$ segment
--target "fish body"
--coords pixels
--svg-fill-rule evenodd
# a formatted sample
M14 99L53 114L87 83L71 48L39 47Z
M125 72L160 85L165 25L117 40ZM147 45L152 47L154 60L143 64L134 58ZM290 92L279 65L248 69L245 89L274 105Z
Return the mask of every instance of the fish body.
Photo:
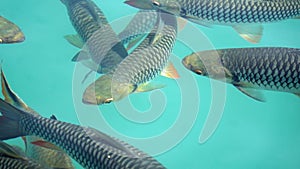
M146 84L159 74L166 66L171 52L175 43L177 32L177 21L175 16L164 13L160 13L159 19L152 30L136 49L118 65L116 67L113 71L99 78L93 83L88 86L83 95L83 102L90 104L101 104L119 100L131 93L137 91L148 91L164 87L160 85L151 86Z
M1 16L0 17L0 44L3 43L14 43L23 42L25 39L25 37L20 28L16 25L10 21Z
M222 49L197 52L185 57L182 61L186 68L198 74L210 77L211 78L219 80L225 80L227 82L232 84L245 94L259 101L264 101L264 98L255 89L269 90L293 93L293 94L300 95L300 49L293 48L271 47L262 47L258 48L242 48Z
M1 99L0 100L0 110L2 114L0 118L0 140L4 140L24 135L34 135L42 138L56 145L67 152L72 157L85 168L94 169L134 169L138 168L149 169L161 169L165 168L158 161L130 145L124 142L109 136L95 129L81 126L59 121L54 119L45 118L37 114L31 114L17 108Z
M41 164L37 163L31 159L27 158L24 153L24 152L21 151L21 149L11 146L6 143L2 141L0 141L0 168L3 169L47 169L47 167L43 167Z
M300 14L300 0L229 0L144 0L140 2L137 0L128 0L124 2L137 8L158 9L184 18L195 23L209 27L216 24L219 25L223 25L232 26L239 34L244 39L252 43L258 43L262 36L263 28L261 23L267 23L279 21L294 18L299 18ZM150 7L149 3L152 3L152 8Z
M188 19L196 19L204 22L218 24L237 24L260 23L264 23L278 21L292 18L296 17L300 15L300 0L246 0L183 0L153 0L153 4L155 7Z
M74 167L70 158L67 154L62 151L60 151L49 149L32 144L32 143L42 139L40 137L32 136L27 136L23 138L25 140L26 152L26 156L32 159L33 159L40 164L47 167L52 168L69 169L73 169ZM22 99L18 97L16 93L12 90L11 89L7 81L3 72L2 70L1 73L2 93L5 98L5 101L19 108L32 114L38 114L37 112L32 109L28 106L26 104Z
M114 66L122 61L128 54L126 50L113 30L106 19L106 18L102 11L90 0L61 0L67 8L69 17L73 25L79 36L76 40L82 42L70 42L73 44L82 44L76 47L83 47L83 50L78 53L73 59L73 61L77 61L84 62L85 65L91 68L99 73L105 73L110 71Z

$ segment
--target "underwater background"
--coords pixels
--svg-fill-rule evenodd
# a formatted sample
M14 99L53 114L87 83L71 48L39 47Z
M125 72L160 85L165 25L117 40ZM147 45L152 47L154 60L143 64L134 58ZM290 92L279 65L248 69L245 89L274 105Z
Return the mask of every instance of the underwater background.
M2 0L0 4L1 15L18 25L26 36L24 43L0 45L0 58L2 62L2 68L12 89L31 107L45 117L49 117L53 114L60 120L81 125L94 127L101 131L124 140L152 155L169 169L260 169L300 169L300 122L300 98L292 94L264 91L268 102L262 103L258 102L246 96L230 85L226 85L194 74L182 66L181 59L192 52L201 50L240 47L257 47L261 46L288 47L300 48L300 21L295 19L269 24L264 24L264 33L260 44L252 44L244 40L230 27L216 26L209 28L200 26L189 22L185 29L180 32L173 53L172 59L181 77L178 81L159 77L153 81L167 84L165 88L153 92L133 94L123 101L100 106L82 105L81 100L83 89L98 75L92 74L85 83L81 84L81 80L89 70L70 61L79 50L68 43L62 36L69 34L75 34L64 5L58 0L51 1L47 0L43 1L31 0L24 1ZM138 10L124 4L122 0L107 1L95 0L94 2L100 7L117 32L126 26L127 17L135 14ZM23 142L20 138L7 141L10 143L23 146ZM207 117L212 114L212 120L205 124ZM76 168L83 168L76 163Z

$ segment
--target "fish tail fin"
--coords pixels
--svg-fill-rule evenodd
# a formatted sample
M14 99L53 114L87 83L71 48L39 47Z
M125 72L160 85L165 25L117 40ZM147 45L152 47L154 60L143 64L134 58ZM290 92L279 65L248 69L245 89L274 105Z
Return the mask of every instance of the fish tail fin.
M24 136L25 135L20 129L19 125L19 121L21 118L23 116L27 113L22 111L18 109L12 105L8 103L1 98L0 99L0 111L2 114L2 116L0 116L0 140L5 140L18 137L20 136Z
M19 147L11 146L8 144L2 141L0 141L0 153L6 156L13 158L19 158L23 159L25 156L25 155L21 148Z
M2 93L5 99L5 101L19 108L23 108L25 111L28 107L21 98L17 96L17 95L10 87L5 77L3 70L1 68L1 79Z

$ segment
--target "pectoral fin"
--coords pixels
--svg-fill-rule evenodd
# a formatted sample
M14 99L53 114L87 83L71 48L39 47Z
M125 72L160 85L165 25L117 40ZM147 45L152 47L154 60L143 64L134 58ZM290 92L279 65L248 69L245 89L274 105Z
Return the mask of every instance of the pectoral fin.
M76 54L72 59L73 62L79 62L85 60L90 59L90 57L89 53L83 50L79 51L81 52L76 53Z
M133 47L139 42L143 39L144 35L140 35L138 36L129 42L126 48L126 49L128 52L131 48L132 50L132 46Z
M238 86L236 86L236 88L246 95L256 100L261 102L265 102L266 100L265 98L261 92L255 89L249 88L245 88Z
M81 49L84 45L84 43L78 34L74 34L76 35L65 35L64 37L68 42L74 46L79 48Z
M55 145L49 142L42 140L36 140L38 141L31 142L31 144L45 148L49 149L63 152L64 151Z
M137 92L148 92L153 90L160 89L166 86L163 84L146 83L145 83L144 84L140 84L135 91L135 92L139 93Z
M233 26L233 27L238 33L241 37L249 42L254 43L258 43L261 39L263 31L263 26L261 25L236 25L238 26Z
M180 77L178 73L173 64L174 63L169 62L167 66L162 70L161 75L172 79L178 79Z
M300 16L298 16L293 19L300 19Z
M296 96L300 97L300 93L294 93Z

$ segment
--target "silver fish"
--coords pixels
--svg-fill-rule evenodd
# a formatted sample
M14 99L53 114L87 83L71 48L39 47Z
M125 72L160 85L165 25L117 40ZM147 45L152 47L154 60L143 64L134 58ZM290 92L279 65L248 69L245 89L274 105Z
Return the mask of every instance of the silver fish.
M25 37L23 33L19 27L10 21L1 16L0 17L0 44L3 43L14 43L23 42L25 39Z
M261 93L257 89L269 90L293 93L300 96L300 49L293 48L271 47L262 47L258 48L241 48L223 49L203 51L191 54L185 57L182 62L186 68L200 75L207 76L211 78L228 82L232 84L242 92L247 95L259 101L265 101L265 99Z
M47 167L52 168L69 169L73 169L74 167L70 158L67 154L61 151L53 150L42 147L32 144L34 142L41 140L41 138L34 136L27 136L22 138L25 142L26 148L26 156L32 159L33 159L40 164ZM20 98L17 95L10 87L7 81L3 72L4 71L1 71L1 75L2 93L5 98L5 101L21 109L31 113L34 114L38 114L37 112L32 109Z
M159 9L184 18L201 25L209 26L213 24L230 25L245 39L256 44L261 39L263 27L259 24L284 20L299 17L300 15L300 0L258 0L260 1L252 0L183 0L149 0L146 2L143 0L144 6L149 8L149 3L152 2L152 9ZM138 7L143 7L142 2L137 3L136 0L127 0L126 3Z
M83 95L83 102L89 104L98 104L109 103L114 100L115 101L119 100L131 93L136 91L141 92L149 91L163 87L163 85L154 85L146 83L151 80L159 74L166 66L171 52L175 43L177 31L177 22L176 17L165 13L160 13L161 22L159 19L159 21L150 33L136 49L127 57L111 72L99 78L93 83L88 86ZM168 66L168 68L172 74L164 75L171 78L178 78L178 74L172 65ZM164 24L160 29L160 23Z
M97 5L90 0L61 0L67 8L69 17L78 35L69 35L65 38L72 44L80 48L84 48L79 52L78 52L72 60L75 61L82 62L86 66L99 73L106 73L113 69L115 65L119 63L128 55L127 51L124 47L120 40L109 24L104 14Z
M41 164L37 163L31 159L27 158L24 153L25 152L22 152L20 148L11 146L8 144L2 141L0 141L0 168L3 169L45 169L48 167L43 167Z
M21 136L34 135L53 143L65 151L85 168L94 169L134 169L138 168L149 169L164 169L165 167L152 157L132 146L115 138L109 136L95 129L88 127L89 128L64 122L49 118L45 118L37 114L32 114L17 108L1 99L0 100L0 112L3 114L0 117L0 140L4 140ZM39 144L45 147L51 147L48 143L48 145Z

